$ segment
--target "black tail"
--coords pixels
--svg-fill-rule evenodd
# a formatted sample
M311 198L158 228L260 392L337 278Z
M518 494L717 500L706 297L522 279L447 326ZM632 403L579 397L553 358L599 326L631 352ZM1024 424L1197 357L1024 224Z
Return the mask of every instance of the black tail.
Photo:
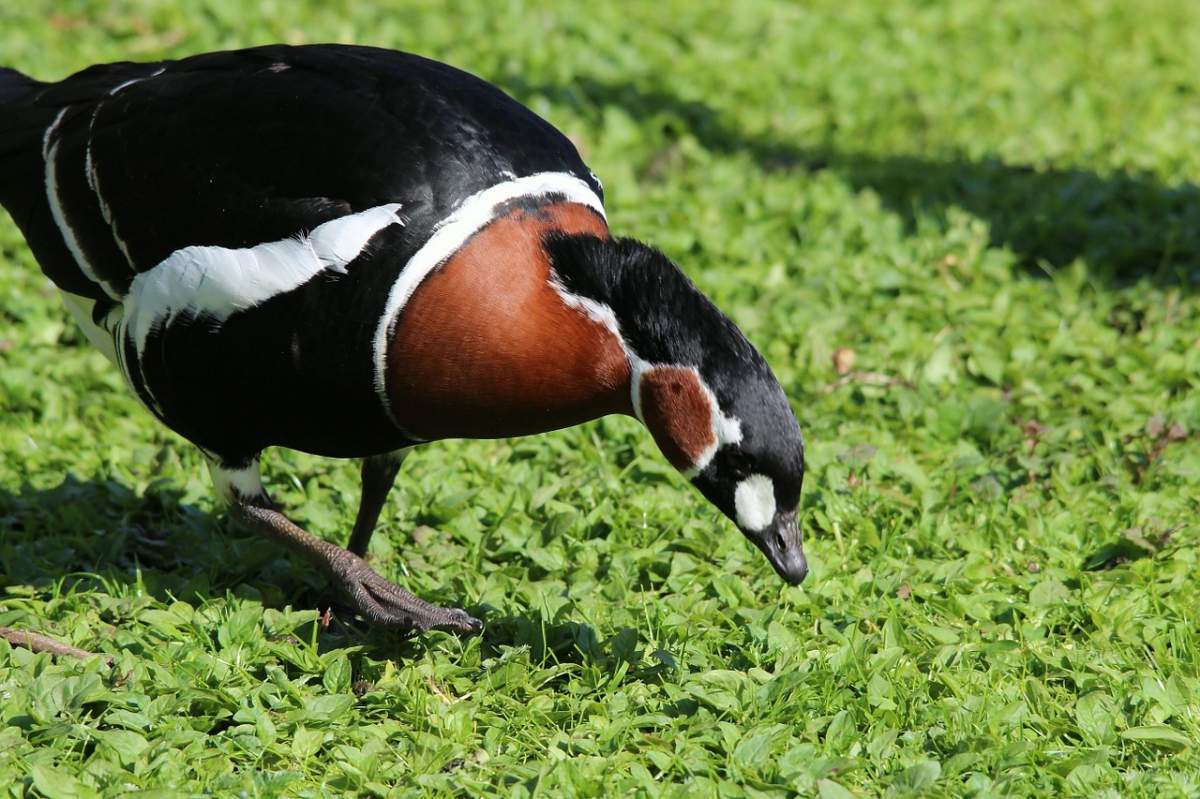
M13 69L0 67L0 106L16 101L41 83Z

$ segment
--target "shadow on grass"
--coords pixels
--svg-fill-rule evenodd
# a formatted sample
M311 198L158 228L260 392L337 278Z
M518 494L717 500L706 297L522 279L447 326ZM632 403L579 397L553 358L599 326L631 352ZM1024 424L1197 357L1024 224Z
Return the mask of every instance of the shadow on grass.
M988 222L992 245L1012 249L1025 269L1036 273L1083 259L1092 277L1117 288L1143 278L1161 286L1177 286L1190 291L1200 286L1200 188L1191 183L1168 185L1151 175L1128 172L1103 174L1081 169L1042 169L992 158L977 160L940 160L901 155L885 156L855 152L852 143L826 143L816 146L801 145L768 135L743 132L722 112L702 102L685 100L659 87L581 78L566 86L534 84L517 75L504 75L497 81L524 102L538 95L569 107L599 129L605 106L620 107L646 129L656 126L669 138L689 134L711 153L749 155L765 169L809 173L829 169L858 190L871 190L912 229L919 217L944 218L947 208L958 207ZM652 179L660 159L653 155L640 171Z
M535 610L526 614L492 617L484 634L485 644L491 647L502 645L515 646L528 646L533 659L540 662L552 659L561 662L574 662L594 664L613 662L632 662L638 659L639 651L637 631L631 628L622 628L607 639L602 639L592 625L558 619L551 621Z
M320 574L278 544L232 527L228 522L184 502L182 493L167 485L153 486L142 495L115 481L82 481L69 474L58 486L48 489L25 488L18 493L0 490L0 615L23 595L42 597L94 590L125 598L144 594L166 603L181 600L197 606L232 595L261 602L265 608L323 609L336 601L333 591ZM376 630L354 622L334 626L317 638L320 650L360 644L394 659L398 643L415 658L422 646L394 631Z
M152 487L142 495L115 481L85 481L69 476L50 490L27 487L17 493L0 490L0 624L4 624L5 611L19 607L23 596L63 596L72 592L96 591L124 599L144 594L166 604L179 599L197 607L231 594L280 609L288 605L296 609L334 607L335 622L317 635L318 652L357 646L373 658L402 661L420 660L428 648L430 637L368 625L352 619L321 575L276 544L250 533L236 531L226 522L183 501L182 493L166 484ZM560 618L548 619L537 613L502 616L492 607L467 608L486 620L482 643L485 658L501 655L507 647L527 647L532 663L578 663L610 677L624 666L623 677L647 680L673 665L664 655L643 658L635 629L622 629L604 641L592 626ZM43 633L36 623L18 620L11 626ZM306 624L291 634L307 639L314 631ZM453 601L448 597L427 597L432 601ZM114 624L139 622L103 619Z
M224 591L261 563L243 560L247 553L237 552L226 555L217 520L182 502L182 493L164 486L155 487L142 496L117 481L84 481L68 474L59 485L46 490L25 486L16 494L0 489L0 586L27 585L39 590L51 589L66 575L89 575L121 585L134 585L140 579L145 591L159 598L175 597L181 599ZM229 580L200 580L201 575L225 573L236 566Z

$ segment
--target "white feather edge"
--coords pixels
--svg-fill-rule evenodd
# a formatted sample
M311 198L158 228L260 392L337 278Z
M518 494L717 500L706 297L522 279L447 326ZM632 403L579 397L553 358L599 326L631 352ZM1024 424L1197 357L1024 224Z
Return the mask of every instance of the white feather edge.
M45 173L44 179L47 198L52 217L69 252L86 279L100 288L112 299L119 300L121 296L107 282L100 279L94 268L82 250L74 231L67 218L59 196L57 180L57 161L59 142L55 140L55 134L69 107L64 107L57 115L45 132L43 138L43 154Z
M92 138L96 118L103 104L97 104L89 122L88 138L85 155L85 170L88 184L96 198L102 217L108 226L115 243L131 268L134 262L125 242L118 233L111 209L102 195L99 178L92 153Z
M42 150L45 167L45 186L52 217L70 253L83 274L88 280L98 286L112 299L120 301L122 296L110 283L100 278L82 250L75 233L67 217L59 196L57 181L58 166L57 161L59 142L55 141L55 135L70 106L66 106L60 110L43 135ZM95 121L100 106L98 103L89 120L84 166L87 183L95 195L102 215L111 230L116 243L128 261L132 263L126 243L117 235L111 211L100 193L91 150L91 137ZM113 96L129 86L162 74L166 68L160 68L150 75L132 79L119 84L109 91L109 96Z
M166 67L161 67L149 75L133 78L125 81L115 86L108 92L109 96L113 96L130 86L150 79L159 76L165 72Z

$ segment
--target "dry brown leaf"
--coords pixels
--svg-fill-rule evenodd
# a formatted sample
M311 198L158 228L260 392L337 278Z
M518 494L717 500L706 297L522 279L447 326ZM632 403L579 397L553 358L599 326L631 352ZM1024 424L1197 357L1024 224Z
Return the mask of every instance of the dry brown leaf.
M842 347L834 351L832 358L833 367L837 375L846 375L852 370L856 359L856 353L852 348Z

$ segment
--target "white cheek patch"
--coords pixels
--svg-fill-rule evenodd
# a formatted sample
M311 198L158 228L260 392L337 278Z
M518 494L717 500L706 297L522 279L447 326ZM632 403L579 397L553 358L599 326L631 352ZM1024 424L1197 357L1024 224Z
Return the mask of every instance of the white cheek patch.
M759 531L767 527L774 520L776 508L773 483L770 478L760 474L753 474L740 482L736 488L734 497L737 522L741 528L751 531Z

